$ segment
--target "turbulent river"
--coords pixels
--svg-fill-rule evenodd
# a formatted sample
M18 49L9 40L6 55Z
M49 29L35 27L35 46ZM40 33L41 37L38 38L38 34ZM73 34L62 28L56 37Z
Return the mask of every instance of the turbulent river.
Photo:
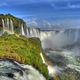
M75 47L70 49L69 46L67 50L67 48L62 50L47 50L45 51L47 56L49 57L51 61L53 61L54 66L52 67L55 68L56 73L59 75L60 79L61 80L80 80L80 47L79 46L75 46Z
M6 60L0 60L0 80L46 80L43 76L43 75L39 73L40 72L36 70L36 69L29 65L20 64L14 61Z

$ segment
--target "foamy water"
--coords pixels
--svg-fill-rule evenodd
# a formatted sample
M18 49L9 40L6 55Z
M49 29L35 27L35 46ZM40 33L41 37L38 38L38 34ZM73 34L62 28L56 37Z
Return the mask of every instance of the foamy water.
M2 60L0 62L0 80L46 80L42 74L37 70L31 66L29 65L20 64L14 61Z

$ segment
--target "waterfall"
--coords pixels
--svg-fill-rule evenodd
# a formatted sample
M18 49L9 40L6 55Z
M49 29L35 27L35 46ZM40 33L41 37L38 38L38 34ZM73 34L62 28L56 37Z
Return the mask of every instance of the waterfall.
M4 32L8 32L10 34L14 34L14 29L13 22L10 18L10 21L8 18L4 20L3 18L2 20L3 32L4 34Z
M7 18L6 22L7 24L6 25L9 30L9 19Z
M40 72L36 70L36 69L29 65L24 65L23 67L28 69L29 67L30 71L28 72L32 75L28 75L29 80L46 80L43 76L43 75L39 73Z
M46 64L45 60L42 53L40 53L40 55L44 64Z
M54 49L59 48L67 46L65 45L70 45L75 43L77 43L75 42L80 43L80 38L79 33L80 35L80 29L70 29L58 30L48 31L44 31L34 28L26 28L27 33L26 36L27 37L36 37L40 38L41 42L42 42L42 46L44 49L47 48L56 48Z
M13 22L10 18L10 25L12 34L14 34L14 29Z
M21 33L24 37L25 35L25 33L24 28L22 23L21 26Z
M27 32L26 36L29 37L40 37L40 32L38 28L33 28L27 27L26 30L26 34Z
M53 67L55 66L48 65L48 72L50 77L55 77L56 71L57 70Z
M50 65L47 61L46 62L42 53L40 53L41 59L42 57L43 65L44 63L47 67L48 71L50 77L54 78L56 75L58 68L54 66L51 64Z
M77 41L79 37L79 32L78 28L75 32L75 37L74 42L78 42Z
M65 29L66 30L59 30L57 34L56 31L45 31L47 32L43 31L44 32L40 31L40 37L41 35L40 39L42 43L42 47L45 49L46 48L57 49L61 49L62 47L66 47L68 45L72 45L76 43L79 44L80 42L80 38L79 33L80 35L80 29L67 29L69 30Z
M68 76L69 78L68 72L69 72L71 73L70 75L72 75L72 73L76 76L77 77L79 76L75 74L77 72L75 71L80 71L80 38L79 33L80 35L80 29L67 29L55 31L56 30L50 31L40 31L42 30L38 31L38 32L36 31L38 30L34 29L29 28L29 31L27 28L27 33L26 37L28 35L30 37L37 37L35 34L35 33L38 34L39 31L38 39L39 37L40 39L42 44L42 48L48 50L53 50L52 54L50 51L48 55L51 60L53 60L54 64L54 66L51 65L46 62L45 61L43 56L41 52L40 55L44 64L46 64L48 69L49 74L51 77L56 75L58 73L60 76L61 78L61 74L62 74L66 77L64 78L68 80L72 80L67 78ZM75 79L73 80L77 80L79 79ZM67 76L64 75L68 74L67 75ZM62 79L63 77L61 79L63 80L65 79ZM68 50L70 51L65 51ZM70 77L72 78L72 76ZM76 46L78 47L75 47ZM54 52L55 51L57 52Z
M0 79L3 80L46 80L42 74L37 70L33 67L29 65L21 64L18 63L14 61L5 60L1 60L0 63Z
M30 35L29 28L26 28L26 32L27 32L26 36L29 37L30 37Z
M3 18L2 21L3 33L5 32L5 23Z

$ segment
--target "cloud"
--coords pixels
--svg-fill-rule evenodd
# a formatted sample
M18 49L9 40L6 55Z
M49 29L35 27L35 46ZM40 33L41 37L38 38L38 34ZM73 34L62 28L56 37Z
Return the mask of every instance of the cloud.
M37 3L50 2L55 0L0 0L0 5L2 3L6 3L11 4L9 3L14 4L28 4L33 3Z
M70 8L80 8L80 4L71 4L67 6Z
M38 27L39 26L36 18L32 19L34 20L29 20L26 22L28 27Z
M58 29L71 28L80 28L80 19L64 19L62 20L57 20L53 21L49 22L51 21L45 21L47 20L43 21L43 25L45 29Z
M50 28L52 27L52 24L48 21L44 20L43 23L44 27L48 26L46 27Z
M55 3L50 3L51 7L55 8L56 7Z
M9 3L14 4L24 4L37 3L44 3L42 2L46 3L55 2L67 1L65 0L0 0L0 3L3 3L1 2L6 3L4 2L11 4Z
M50 6L56 9L71 9L80 8L80 0L79 2L74 0L72 3L72 1L68 1L64 0L64 1L59 2L61 1L53 2L52 3L51 1Z
M27 14L17 14L16 16L21 18L25 20L28 19L26 20L30 20L32 16L33 17L35 15Z

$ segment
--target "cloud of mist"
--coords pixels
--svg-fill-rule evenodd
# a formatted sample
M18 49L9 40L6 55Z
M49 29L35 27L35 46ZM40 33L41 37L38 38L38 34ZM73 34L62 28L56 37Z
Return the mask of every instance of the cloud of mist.
M42 45L45 50L45 48L58 49L63 49L61 48L68 46L66 45L71 45L77 42L79 39L80 30L75 30L71 29L73 30L67 30L56 32L57 31L51 32L46 32L41 34L42 38L41 36Z

